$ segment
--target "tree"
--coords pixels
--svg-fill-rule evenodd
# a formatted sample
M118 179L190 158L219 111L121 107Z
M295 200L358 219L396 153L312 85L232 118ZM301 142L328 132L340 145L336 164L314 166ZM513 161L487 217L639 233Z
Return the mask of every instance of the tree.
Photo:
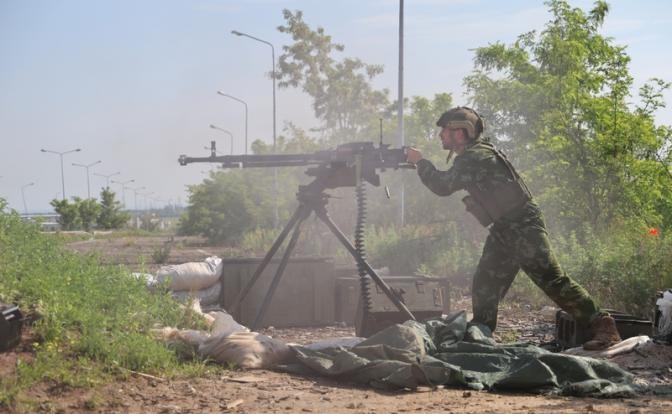
M84 230L88 232L96 222L98 217L101 210L101 205L95 199L91 198L83 200L77 197L74 198L74 203L77 207L80 219L81 224Z
M312 29L303 20L303 15L301 11L292 12L285 9L283 13L287 25L278 27L279 32L291 34L294 44L282 47L284 52L280 57L276 76L279 81L279 87L301 87L313 100L313 109L316 117L323 122L323 128L331 133L332 140L336 143L357 141L362 132L375 130L375 122L388 104L387 90L377 91L370 84L371 80L383 71L383 66L367 64L356 58L344 58L339 61L334 56L334 52L343 52L344 46L333 42L322 28Z
M81 220L78 207L76 203L71 203L66 199L62 200L54 199L49 203L54 207L55 212L60 215L57 220L63 230L73 230L81 224Z
M245 185L243 176L242 178L239 171L226 173L220 172L213 174L201 184L189 186L189 205L184 215L180 218L178 226L180 234L202 234L212 242L218 243L229 242L237 239L246 231L254 228L259 224L256 220L258 207L252 200L254 189Z
M100 210L97 219L97 224L99 228L106 229L117 229L122 227L129 221L130 217L128 213L122 211L121 203L117 200L115 200L115 193L110 190L108 186L102 189L100 196L101 200L100 205Z
M630 59L623 46L617 46L598 32L608 12L608 4L598 0L591 11L586 13L562 0L551 0L546 3L553 16L539 36L534 32L524 33L511 45L496 43L476 50L475 69L465 82L476 108L489 122L492 138L514 158L545 209L552 222L569 230L580 228L585 223L598 230L605 230L614 222L633 220L651 225L660 224L672 205L668 173L670 137L669 128L658 128L654 125L651 109L663 105L659 93L670 85L656 81L641 91L642 107L631 109L628 103L632 81L628 68ZM668 163L663 167L657 158L661 153Z

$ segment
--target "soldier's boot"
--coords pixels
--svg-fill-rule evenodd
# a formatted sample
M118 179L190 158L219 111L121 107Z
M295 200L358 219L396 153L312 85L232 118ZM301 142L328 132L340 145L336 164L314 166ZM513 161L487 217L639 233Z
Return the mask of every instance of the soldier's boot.
M601 350L606 349L617 343L621 342L622 340L616 326L614 318L608 315L599 315L593 319L590 325L590 331L593 338L583 344L583 349L588 350Z

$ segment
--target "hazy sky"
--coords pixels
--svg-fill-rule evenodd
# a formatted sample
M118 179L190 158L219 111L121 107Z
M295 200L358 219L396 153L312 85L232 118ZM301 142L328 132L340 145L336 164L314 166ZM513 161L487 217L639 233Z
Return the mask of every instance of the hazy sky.
M61 197L60 156L39 149L62 152L78 148L82 151L64 155L65 191L67 196L87 196L86 170L71 163L88 164L103 161L90 168L91 194L97 196L106 179L95 175L122 172L111 180L135 180L125 197L128 208L135 208L136 194L151 192L160 200L187 203L186 185L201 181L210 165L200 163L181 168L176 161L179 154L207 155L203 147L216 138L220 150L229 150L229 135L209 128L211 122L234 133L234 153L244 152L244 105L216 94L217 89L247 101L249 113L249 143L258 138L272 141L272 114L271 51L268 45L230 34L235 29L274 43L277 58L291 38L275 29L283 24L282 9L303 10L304 20L314 28L320 26L346 48L343 56L353 56L385 67L385 73L375 81L376 87L389 88L391 100L397 97L398 0L341 0L337 2L312 0L133 0L0 0L0 196L8 201L11 207L23 212L22 187L29 212L50 211L49 200ZM462 80L472 69L473 48L500 41L510 42L523 32L542 29L549 16L541 0L405 0L405 97L451 92L457 104L464 104ZM672 82L672 2L648 0L612 0L603 33L614 38L616 44L627 45L636 88L654 75ZM309 99L298 90L277 89L277 122L279 135L286 120L307 128L314 125ZM669 108L657 114L661 123L672 124ZM574 1L570 3L588 10L592 1ZM137 196L137 207L145 207L146 197ZM119 184L111 186L122 198ZM672 94L666 93L666 100L672 105Z

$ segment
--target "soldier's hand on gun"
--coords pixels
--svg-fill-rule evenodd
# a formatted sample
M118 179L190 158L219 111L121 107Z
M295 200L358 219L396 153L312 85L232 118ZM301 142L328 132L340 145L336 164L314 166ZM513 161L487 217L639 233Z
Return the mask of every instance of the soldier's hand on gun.
M416 164L419 160L423 159L422 153L417 149L412 147L408 147L406 150L406 158L407 162L414 164Z

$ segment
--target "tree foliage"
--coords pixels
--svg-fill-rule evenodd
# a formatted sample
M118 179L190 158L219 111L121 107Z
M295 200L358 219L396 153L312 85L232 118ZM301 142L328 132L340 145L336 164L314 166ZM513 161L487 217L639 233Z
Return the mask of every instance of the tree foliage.
M299 87L313 99L313 108L316 118L323 122L323 128L330 132L334 143L357 141L363 131L373 126L388 103L387 90L379 91L372 87L371 80L384 71L382 66L364 63L361 59L346 57L340 60L334 55L345 50L343 45L332 42L331 36L327 35L323 28L312 29L303 19L303 13L299 11L292 12L286 8L283 12L286 24L277 28L280 32L290 34L294 43L288 46L283 46L283 53L280 57L276 76L279 80L279 87Z
M90 231L96 223L98 217L101 210L101 206L96 200L92 198L86 199L81 199L78 197L74 197L74 203L77 207L81 224L84 231Z
M59 216L57 220L63 230L75 230L81 223L81 219L79 215L79 209L76 203L71 203L66 199L59 200L54 198L50 203L53 207L55 211Z
M121 204L118 200L115 199L115 193L110 190L108 186L102 189L100 196L101 200L100 205L100 211L97 218L97 224L99 228L106 229L117 229L122 227L127 223L130 218L128 213L123 211Z
M548 214L558 224L569 230L578 228L588 222L594 229L605 230L616 221L631 220L658 226L668 219L672 200L669 170L670 129L655 126L652 112L664 106L660 93L670 85L655 78L640 91L640 104L632 108L629 102L633 79L628 70L629 58L624 48L598 33L610 8L604 1L597 1L591 11L587 13L561 0L552 0L547 2L553 17L540 34L533 32L523 34L511 45L496 43L476 50L475 70L465 81L477 109L489 122L494 139L501 147L506 147L520 166Z
M115 198L115 193L111 192L108 188L104 188L101 192L101 200L100 204L96 199L82 199L79 197L73 197L72 201L53 199L50 204L59 215L57 220L63 230L75 230L80 228L86 231L90 231L94 227L105 229L115 229L123 227L128 221L130 217L128 213L121 210L121 205Z

